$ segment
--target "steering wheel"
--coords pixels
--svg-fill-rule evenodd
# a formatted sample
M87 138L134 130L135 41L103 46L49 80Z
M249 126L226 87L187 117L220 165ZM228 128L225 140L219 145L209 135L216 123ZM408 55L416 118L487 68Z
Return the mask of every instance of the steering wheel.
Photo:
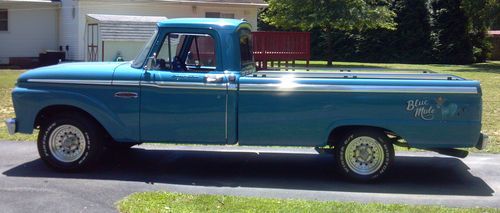
M158 59L157 58L156 63L155 69L160 70L167 70L166 62L167 63L164 59Z
M179 56L175 56L172 62L172 69L175 71L187 71L187 68L185 64L181 61Z

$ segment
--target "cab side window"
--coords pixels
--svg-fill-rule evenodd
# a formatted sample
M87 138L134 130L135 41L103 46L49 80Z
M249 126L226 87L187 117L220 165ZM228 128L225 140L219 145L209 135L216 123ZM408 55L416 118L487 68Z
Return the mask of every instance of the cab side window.
M210 35L204 34L171 33L166 35L159 50L153 54L155 61L153 68L154 70L158 70L184 72L207 72L215 70L216 66L215 40Z
M207 69L211 68L215 69L216 65L215 42L211 36L207 35L202 35L198 36L193 36L191 43L190 41L190 46L187 59L186 64L190 69L203 68Z
M182 36L179 34L175 33L171 33L166 36L158 52L157 53L153 53L153 57L155 57L155 65L152 69L159 70L172 70L173 68L172 66L173 62L178 55L177 53L179 53L182 46Z

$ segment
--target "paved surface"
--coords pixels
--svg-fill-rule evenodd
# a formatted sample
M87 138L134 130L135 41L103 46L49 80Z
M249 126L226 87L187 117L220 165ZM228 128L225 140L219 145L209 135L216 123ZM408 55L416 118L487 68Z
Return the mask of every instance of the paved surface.
M187 146L140 146L129 151L107 155L100 166L94 171L83 173L59 173L48 169L38 157L35 142L0 142L0 212L115 212L114 203L133 192L162 190L186 193L199 193L305 199L368 202L443 205L461 207L500 207L500 197L496 192L500 190L500 155L482 154L474 154L463 160L425 152L421 153L402 152L398 154L394 167L384 180L374 184L360 184L347 182L334 173L331 156L317 154L311 149L292 148L280 153L268 153L277 150L261 148Z

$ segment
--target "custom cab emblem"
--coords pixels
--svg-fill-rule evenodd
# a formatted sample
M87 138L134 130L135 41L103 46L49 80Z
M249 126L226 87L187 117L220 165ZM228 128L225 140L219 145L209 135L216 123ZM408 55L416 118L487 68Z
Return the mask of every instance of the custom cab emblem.
M407 101L407 105L406 110L409 111L414 112L414 117L416 118L420 118L424 120L433 120L434 118L434 114L436 110L434 106L430 105L428 100L413 99L415 100L411 100Z

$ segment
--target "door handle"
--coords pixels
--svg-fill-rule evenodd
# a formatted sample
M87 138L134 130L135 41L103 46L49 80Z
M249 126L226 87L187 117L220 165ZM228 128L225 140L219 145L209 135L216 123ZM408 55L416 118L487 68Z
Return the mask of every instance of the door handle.
M114 97L121 98L129 99L132 98L136 98L138 97L138 93L132 92L116 92L114 95Z
M223 83L224 81L224 77L226 76L219 74L207 74L205 77L205 82L208 83Z

